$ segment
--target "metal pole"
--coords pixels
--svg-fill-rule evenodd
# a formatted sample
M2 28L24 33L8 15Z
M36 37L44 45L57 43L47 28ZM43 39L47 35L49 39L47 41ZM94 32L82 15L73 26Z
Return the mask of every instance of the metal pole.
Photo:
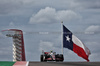
M62 54L64 54L63 49L63 20L61 23L61 42L62 50Z

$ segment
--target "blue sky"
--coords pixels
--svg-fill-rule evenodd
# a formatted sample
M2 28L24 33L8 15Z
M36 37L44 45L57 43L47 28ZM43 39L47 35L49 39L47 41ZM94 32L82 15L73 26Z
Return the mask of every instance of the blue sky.
M75 35L90 49L91 53L90 58L89 56L90 61L100 61L100 51L99 53L100 47L100 25L100 0L61 0L63 1L57 0L52 1L50 0L11 0L0 0L0 31L6 29L19 29L23 30L24 34L24 38L26 54L27 61L39 61L42 49L46 51L54 50L55 52L60 53L61 53L61 21L63 21L65 26L71 31L72 31L74 35ZM0 34L0 60L7 61L12 61L12 39L10 38L5 37L3 33L1 31ZM85 61L85 60L79 57L73 52L67 49L64 49L64 53L65 61Z

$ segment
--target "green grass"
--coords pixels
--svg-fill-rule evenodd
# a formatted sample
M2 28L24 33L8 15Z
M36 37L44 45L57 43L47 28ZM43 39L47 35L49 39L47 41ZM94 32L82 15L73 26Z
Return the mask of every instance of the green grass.
M0 66L14 66L12 65L16 62L6 61L0 61Z

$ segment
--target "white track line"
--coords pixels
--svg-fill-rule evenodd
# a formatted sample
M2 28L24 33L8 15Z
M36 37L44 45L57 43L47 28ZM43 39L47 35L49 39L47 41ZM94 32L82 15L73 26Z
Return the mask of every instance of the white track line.
M28 60L26 66L28 66L29 62Z

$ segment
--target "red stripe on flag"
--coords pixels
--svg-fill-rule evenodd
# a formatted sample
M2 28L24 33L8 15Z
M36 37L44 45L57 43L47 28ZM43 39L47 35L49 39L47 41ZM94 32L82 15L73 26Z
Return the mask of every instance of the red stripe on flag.
M26 66L27 62L25 61L18 61L12 66Z
M82 48L73 43L73 51L79 56L87 60L88 61L89 61L88 57L85 52Z

